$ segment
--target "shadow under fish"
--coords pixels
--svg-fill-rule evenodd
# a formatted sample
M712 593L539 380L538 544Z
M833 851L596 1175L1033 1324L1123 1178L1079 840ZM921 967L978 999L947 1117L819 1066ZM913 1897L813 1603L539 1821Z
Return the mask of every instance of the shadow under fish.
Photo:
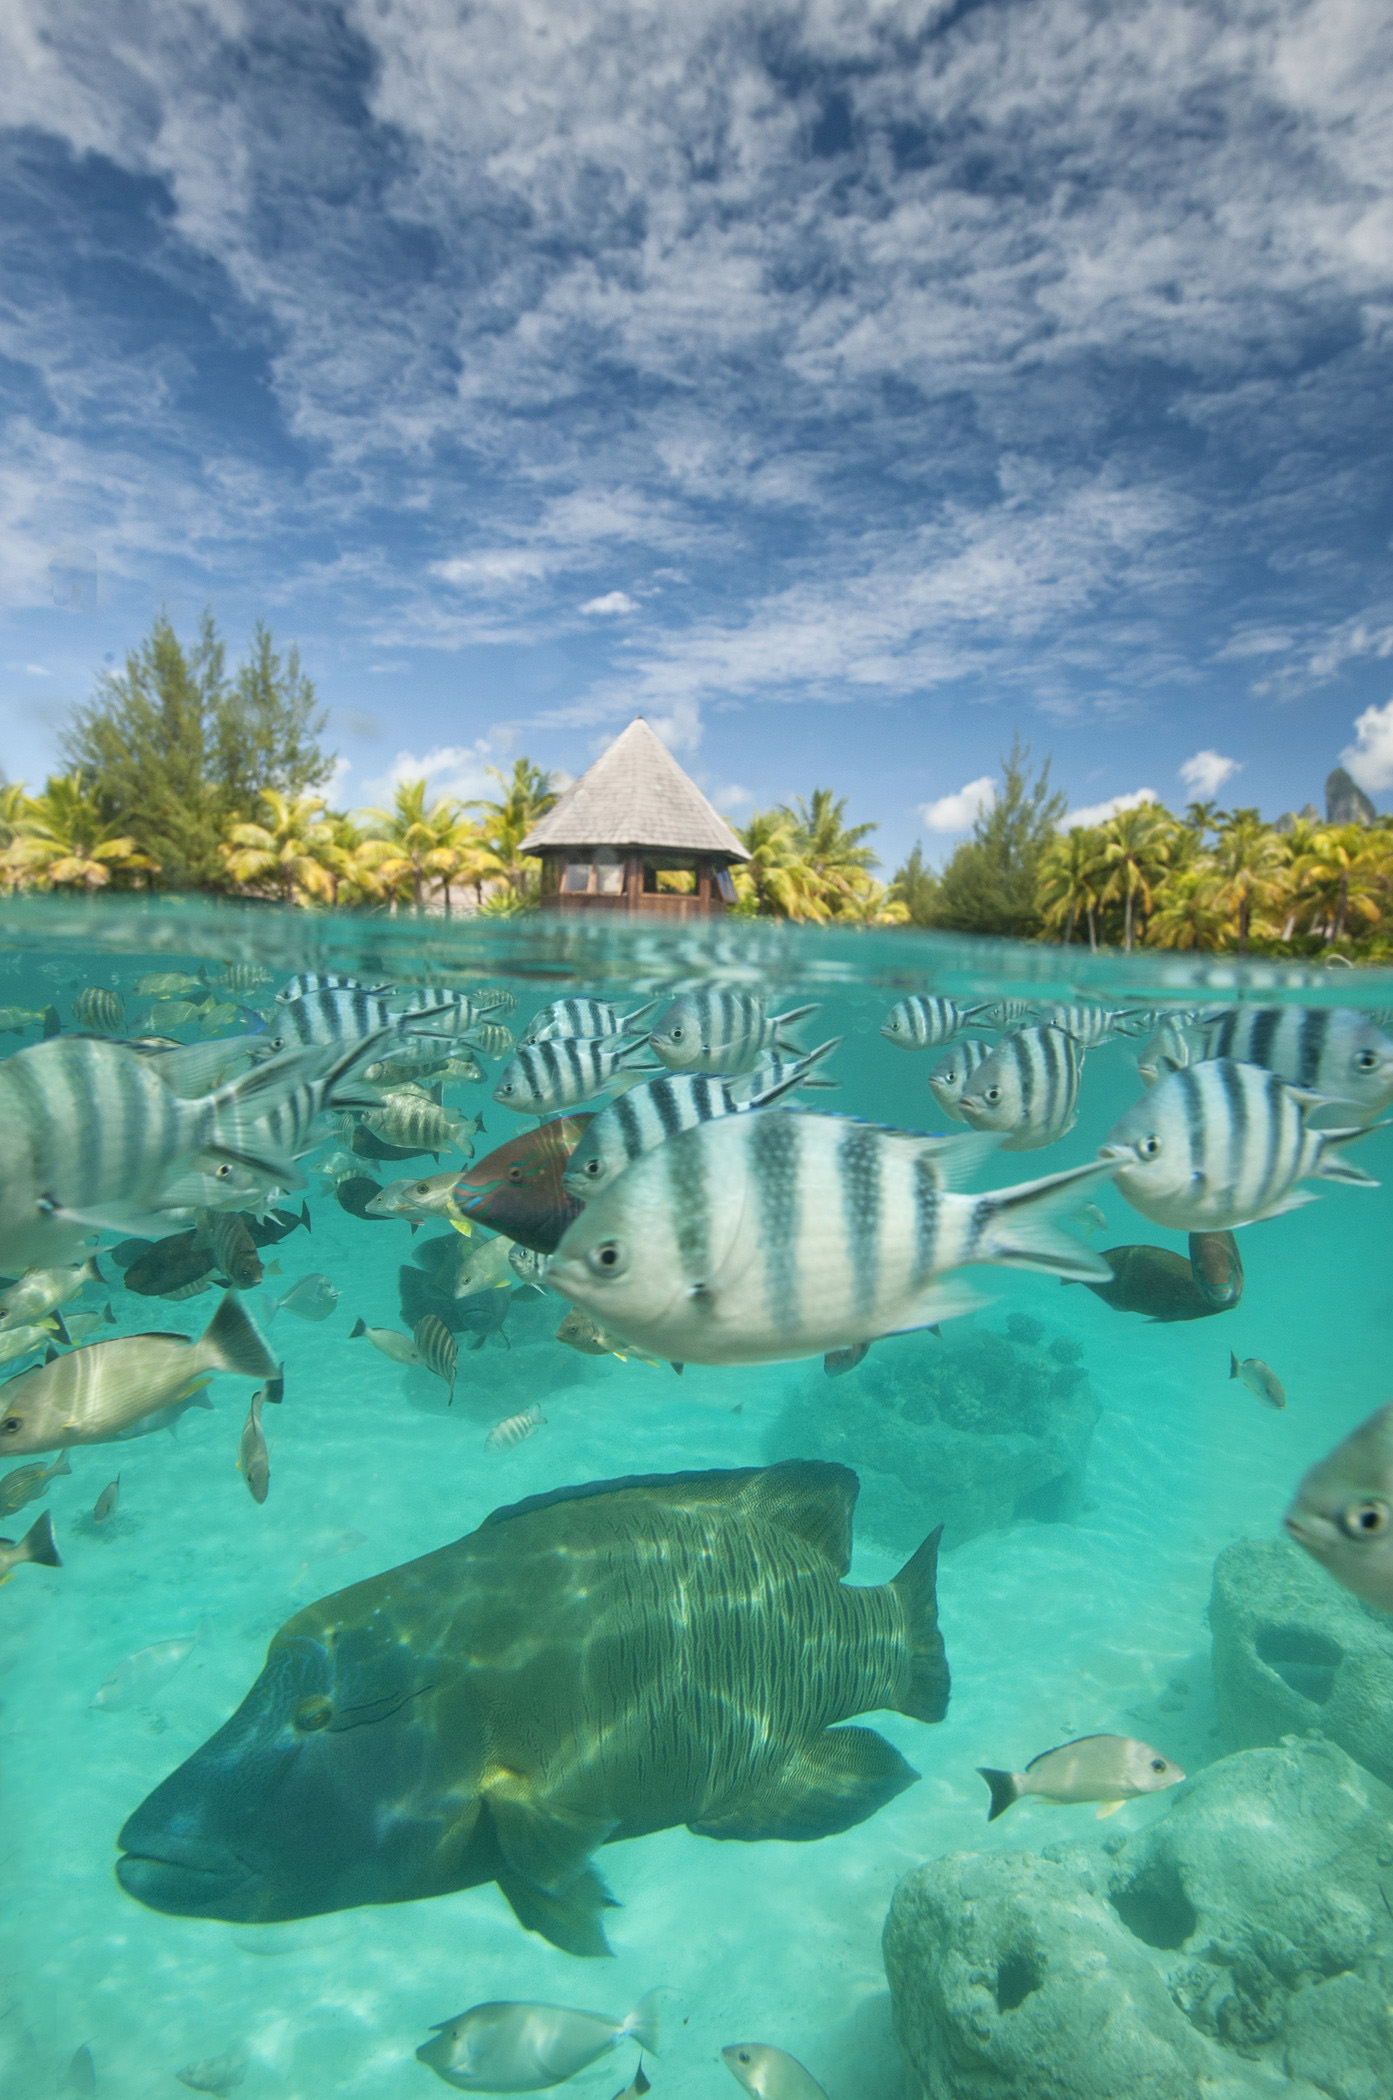
M1110 1282L1085 1283L1085 1287L1116 1310L1140 1314L1155 1323L1174 1323L1210 1317L1235 1308L1242 1297L1244 1275L1241 1256L1232 1232L1190 1233L1190 1259L1171 1250L1143 1243L1104 1249L1102 1256L1114 1273Z
M401 1902L496 1882L522 1924L574 1955L608 1953L601 1913L613 1902L592 1861L600 1846L678 1826L716 1839L810 1841L861 1823L919 1777L891 1743L851 1718L888 1709L929 1723L946 1713L950 1679L936 1617L936 1532L887 1586L847 1587L857 1476L841 1465L798 1460L768 1467L635 1478L566 1488L501 1509L456 1543L323 1599L290 1619L272 1641L262 1673L227 1724L158 1786L123 1826L117 1876L126 1892L158 1911L244 1923L281 1921L369 1904Z

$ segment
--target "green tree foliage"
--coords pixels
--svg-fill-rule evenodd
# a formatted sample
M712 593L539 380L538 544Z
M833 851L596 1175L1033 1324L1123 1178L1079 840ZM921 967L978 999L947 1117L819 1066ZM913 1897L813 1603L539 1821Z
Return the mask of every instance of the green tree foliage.
M943 929L973 934L1029 938L1039 933L1042 921L1036 893L1041 865L1067 805L1067 797L1051 788L1049 759L1032 775L1029 746L1022 746L1018 733L1002 760L1002 788L991 805L978 814L971 837L956 849L940 878L932 923Z
M229 677L225 646L210 612L204 612L196 641L186 648L163 612L120 671L101 674L93 700L76 710L62 741L63 754L109 822L130 833L141 851L161 864L160 884L174 888L216 887L225 875L219 847L228 823L251 815L259 797L269 790L294 800L326 781L334 763L317 742L326 721L294 648L282 660L265 625L257 624L248 656Z
M895 872L890 888L890 897L904 906L909 924L922 928L932 928L937 922L935 917L940 881L937 872L925 865L921 846L917 841L908 858Z
M536 858L521 854L521 843L557 800L550 776L524 757L515 760L511 779L492 766L488 770L503 791L497 799L478 799L464 806L480 810L480 830L484 844L496 858L514 904L534 896L538 888L541 864Z

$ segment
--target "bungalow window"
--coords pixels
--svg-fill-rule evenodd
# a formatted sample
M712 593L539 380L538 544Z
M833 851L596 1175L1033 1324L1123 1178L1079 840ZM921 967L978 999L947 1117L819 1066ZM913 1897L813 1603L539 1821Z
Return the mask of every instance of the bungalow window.
M624 893L624 862L611 851L601 849L595 855L595 892L603 896L619 896Z
M563 893L572 894L588 892L591 884L592 866L588 861L573 861L565 864L562 874L560 888Z
M660 865L645 861L643 871L643 889L645 894L670 894L689 895L695 892L697 885L695 862L667 861Z
M712 882L717 895L726 905L734 905L737 901L737 893L730 872L724 866L712 869Z

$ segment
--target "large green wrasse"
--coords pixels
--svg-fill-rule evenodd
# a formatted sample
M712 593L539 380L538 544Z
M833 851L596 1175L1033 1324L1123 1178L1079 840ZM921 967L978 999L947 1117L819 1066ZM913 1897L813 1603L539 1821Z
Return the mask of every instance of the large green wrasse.
M1191 1261L1171 1249L1145 1244L1130 1244L1102 1249L1102 1258L1112 1273L1108 1280L1089 1283L1086 1288L1117 1311L1140 1314L1157 1323L1175 1323L1210 1317L1229 1308L1213 1302L1198 1286Z
M660 1069L649 1056L647 1038L618 1036L602 1038L548 1040L517 1051L504 1068L491 1098L515 1112L540 1114L563 1110L594 1099L618 1085L627 1084L632 1075Z
M778 2048L766 2044L742 2043L722 2047L722 2059L737 2081L754 2100L828 2100L825 2091L798 2060Z
M563 1179L577 1147L585 1139L596 1118L583 1114L558 1117L492 1151L457 1178L452 1199L456 1212L537 1253L550 1254L582 1207Z
M1232 1231L1192 1232L1189 1236L1189 1257L1196 1291L1214 1311L1232 1310L1242 1299L1245 1278L1241 1253Z
M958 1115L972 1128L1000 1133L1003 1150L1036 1149L1057 1141L1073 1127L1078 1115L1083 1052L1078 1040L1058 1027L1029 1025L1007 1036L989 1059L982 1063L958 1097Z
M180 1164L200 1149L291 1186L303 1177L259 1137L255 1124L293 1088L303 1069L299 1057L268 1062L242 1074L223 1089L191 1102L172 1093L149 1063L121 1044L86 1038L56 1037L0 1061L0 1155L6 1166L0 1193L0 1269L10 1272L62 1263L95 1227L138 1234L167 1206Z
M883 1709L934 1722L945 1714L950 1686L935 1607L936 1532L888 1585L846 1587L857 1477L843 1466L796 1460L771 1467L619 1480L563 1489L497 1511L458 1542L322 1600L291 1618L272 1641L263 1672L232 1719L146 1798L121 1831L117 1875L126 1891L157 1910L243 1922L271 1921L446 1893L495 1881L522 1923L571 1953L606 1953L600 1913L610 1900L591 1859L601 1845L686 1824L695 1834L733 1840L813 1840L861 1823L918 1776L884 1737L846 1720Z
M1098 1815L1106 1818L1129 1800L1179 1784L1187 1776L1182 1768L1144 1742L1112 1735L1098 1735L1081 1738L1035 1757L1021 1772L978 1767L992 1795L987 1819L992 1822L1016 1801L1028 1795L1058 1806L1099 1802Z
M436 2071L444 2081L461 2090L500 2093L532 2092L547 2089L569 2079L631 2038L643 2049L658 2053L658 1993L649 1993L627 2017L618 2021L603 2015L545 2004L521 2002L497 2002L480 2005L434 2028L433 2039L416 2050L417 2059Z
M679 995L658 1018L648 1042L663 1064L673 1071L735 1075L752 1070L768 1054L778 1050L801 1056L801 1048L788 1034L793 1025L817 1012L817 1005L808 1005L769 1016L765 999L745 991L713 989Z
M1322 1565L1344 1587L1382 1611L1393 1611L1393 1405L1390 1401L1370 1416L1305 1473L1283 1520L1288 1535Z
M724 1116L770 1106L808 1081L815 1067L839 1048L843 1038L833 1038L802 1058L782 1060L779 1076L764 1078L764 1067L734 1082L703 1074L672 1073L635 1086L598 1114L565 1169L564 1186L571 1195L588 1203L634 1160L682 1130Z
M522 1048L546 1040L601 1037L633 1032L633 1024L652 1011L654 1000L623 1013L615 1003L589 998L574 997L557 1000L539 1010L528 1023L518 1041Z
M1265 1068L1290 1084L1320 1094L1335 1113L1331 1119L1347 1122L1371 1120L1393 1101L1393 1042L1367 1013L1347 1008L1242 1006L1208 1018L1201 1026L1205 1058L1230 1060Z
M1302 1179L1317 1178L1369 1187L1378 1184L1339 1149L1364 1133L1364 1126L1316 1132L1307 1125L1307 1110L1320 1100L1259 1066L1212 1059L1168 1074L1111 1128L1100 1154L1116 1162L1116 1187L1133 1209L1156 1224L1184 1231L1216 1231L1279 1215L1314 1199L1296 1186Z
M943 1272L973 1263L1005 1265L1090 1281L1107 1279L1107 1264L1064 1229L1061 1213L1074 1208L1086 1184L1113 1171L1106 1160L1022 1185L968 1196L949 1186L983 1156L980 1136L926 1137L843 1118L775 1108L702 1124L643 1155L584 1211L550 1260L547 1283L647 1354L685 1363L747 1363L829 1353L890 1333L933 1325L977 1302Z
M917 1050L944 1045L962 1030L970 1020L986 1011L981 1005L960 1007L951 999L926 995L911 995L894 1006L879 1030L881 1037L898 1047Z
M274 1377L277 1367L256 1327L237 1299L230 1293L224 1297L203 1335L196 1340L180 1335L157 1333L122 1337L81 1347L7 1381L0 1389L0 1453L22 1454L110 1440L142 1417L188 1398L196 1385L218 1370L255 1378Z
M51 1516L45 1511L18 1542L0 1537L0 1581L6 1580L17 1566L27 1563L55 1568L62 1565L53 1537Z

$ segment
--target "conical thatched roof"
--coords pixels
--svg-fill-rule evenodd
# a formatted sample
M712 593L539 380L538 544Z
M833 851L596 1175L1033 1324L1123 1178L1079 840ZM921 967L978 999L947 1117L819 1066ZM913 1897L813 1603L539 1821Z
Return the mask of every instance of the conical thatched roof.
M568 788L522 843L522 852L601 846L647 848L671 852L716 854L735 862L750 858L734 833L680 767L642 717L633 720L583 776Z

